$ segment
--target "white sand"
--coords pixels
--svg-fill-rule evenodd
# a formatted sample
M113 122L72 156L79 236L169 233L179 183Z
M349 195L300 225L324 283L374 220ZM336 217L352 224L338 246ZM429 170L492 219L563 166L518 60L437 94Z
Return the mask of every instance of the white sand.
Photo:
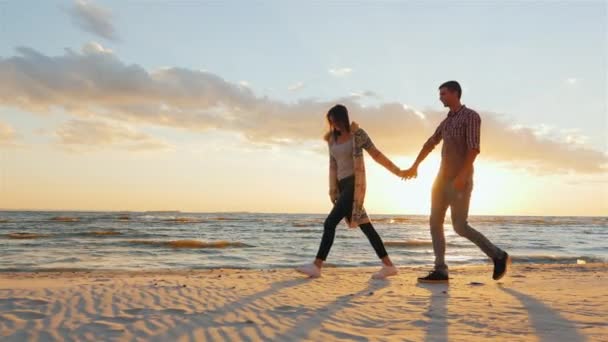
M490 267L452 268L450 285L418 285L414 279L423 272L421 268L401 268L399 275L388 281L368 281L373 269L325 269L323 277L315 280L304 279L292 270L216 270L169 272L98 272L8 273L0 274L0 341L128 340L149 341L246 341L347 340L444 341L470 341L484 340L501 341L608 341L608 299L607 264L583 265L518 265L509 276L497 283L490 279Z

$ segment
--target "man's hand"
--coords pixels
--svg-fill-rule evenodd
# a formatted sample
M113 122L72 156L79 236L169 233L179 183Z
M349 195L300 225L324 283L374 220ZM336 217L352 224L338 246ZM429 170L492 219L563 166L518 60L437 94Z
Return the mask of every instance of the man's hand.
M466 183L466 179L465 175L461 173L455 178L453 183L454 187L457 191L463 191L465 188Z
M454 188L458 191L464 191L468 178L472 175L473 164L479 151L475 149L470 149L467 153L464 165L453 182Z
M411 168L406 170L402 170L399 175L403 180L405 180L418 177L417 176L417 167L413 166Z

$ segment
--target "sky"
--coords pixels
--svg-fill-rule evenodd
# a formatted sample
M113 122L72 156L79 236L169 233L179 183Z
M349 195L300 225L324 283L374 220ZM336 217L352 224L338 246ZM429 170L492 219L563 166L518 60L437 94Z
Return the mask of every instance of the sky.
M379 148L401 168L408 168L428 137L448 112L438 100L438 86L445 81L455 79L463 85L463 102L482 116L481 154L477 157L471 215L607 215L608 207L608 4L604 1L342 1L316 2L274 1L0 1L0 208L43 210L174 210L204 212L233 211L289 213L324 213L329 212L327 147L321 138L326 128L325 114L332 105L342 102ZM440 146L421 165L417 179L404 182L367 158L368 180L366 207L371 214L429 214L430 190L440 162Z

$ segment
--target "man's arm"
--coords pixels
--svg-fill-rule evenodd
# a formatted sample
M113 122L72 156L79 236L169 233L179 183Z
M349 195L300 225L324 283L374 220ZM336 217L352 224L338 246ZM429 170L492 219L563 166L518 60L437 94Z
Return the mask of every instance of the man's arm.
M426 142L423 146L416 159L412 166L407 170L401 172L400 176L406 179L414 178L417 177L417 169L419 165L428 155L442 139L442 131L443 121L437 128L434 133Z
M472 113L467 121L466 134L467 152L463 167L462 167L454 181L454 187L458 190L464 190L467 180L471 175L476 157L480 152L480 133L481 121L480 116L476 113Z

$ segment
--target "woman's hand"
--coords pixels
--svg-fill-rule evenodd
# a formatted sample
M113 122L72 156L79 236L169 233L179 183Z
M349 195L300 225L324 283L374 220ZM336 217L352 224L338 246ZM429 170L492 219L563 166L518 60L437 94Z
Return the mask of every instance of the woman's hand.
M402 170L399 175L403 180L407 180L412 178L416 178L417 176L417 167L414 167L414 166L409 169L405 170Z
M338 197L338 193L335 191L330 190L329 194L331 203L335 205L335 204L337 201Z

